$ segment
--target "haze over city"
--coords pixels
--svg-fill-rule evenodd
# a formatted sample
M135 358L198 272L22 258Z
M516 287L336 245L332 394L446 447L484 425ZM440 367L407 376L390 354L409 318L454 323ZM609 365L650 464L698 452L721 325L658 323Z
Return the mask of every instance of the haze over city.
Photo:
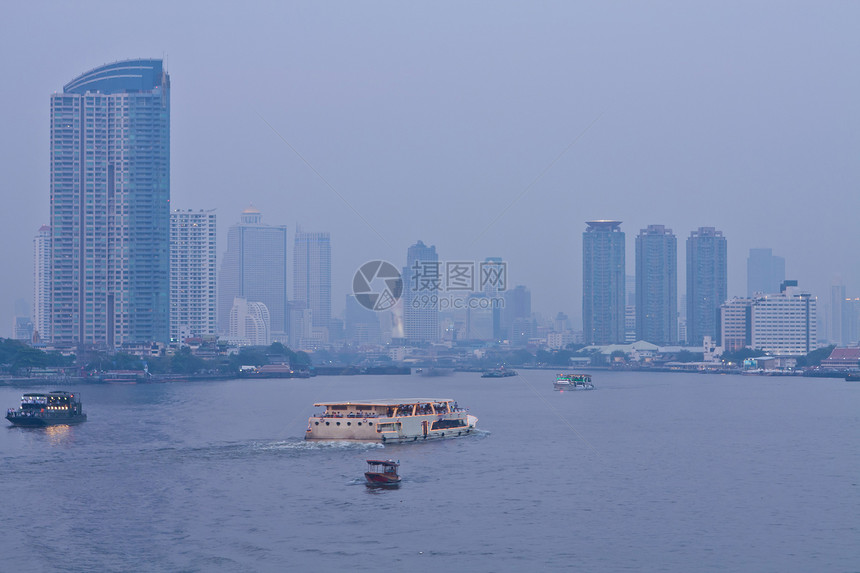
M745 294L748 249L767 246L786 259L786 276L821 298L837 277L846 284L848 296L860 296L860 271L856 256L860 139L857 4L736 3L714 6L661 3L619 5L482 3L478 4L262 4L236 9L233 4L17 4L6 8L0 27L1 71L7 87L0 96L5 115L0 146L4 198L0 295L0 336L10 334L15 300L33 301L33 236L49 216L49 97L71 79L104 63L131 58L164 58L171 78L171 206L182 209L217 209L220 258L226 246L226 232L250 203L261 211L265 223L332 233L332 310L340 314L355 271L365 260L384 259L403 265L407 247L419 239L436 247L441 260L478 260L497 255L509 263L509 282L530 287L534 310L549 317L562 310L579 325L581 310L582 235L587 219L619 219L627 236L627 274L634 274L633 240L639 230L656 223L672 229L681 243L699 226L715 226L728 238L728 296ZM679 293L683 293L684 249L679 245Z

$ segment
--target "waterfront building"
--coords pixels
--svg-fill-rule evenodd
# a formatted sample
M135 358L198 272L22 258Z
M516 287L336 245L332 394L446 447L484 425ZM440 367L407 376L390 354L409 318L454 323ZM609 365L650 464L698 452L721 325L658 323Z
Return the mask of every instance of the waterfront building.
M747 296L751 297L758 293L762 294L779 292L780 286L785 279L785 261L784 257L774 256L771 248L754 248L749 251L747 266Z
M230 311L228 337L233 343L240 345L267 346L271 344L271 323L269 311L264 303L251 301L240 297L236 297Z
M752 306L751 323L751 346L777 355L790 356L804 355L817 348L816 298L809 293L801 291L797 286L797 281L784 281L779 293L756 297Z
M441 268L435 246L426 246L421 240L409 247L407 253L407 264L403 271L403 321L404 337L411 342L434 342L439 340L439 298L443 293L441 286L442 282Z
M227 237L227 249L223 256L219 278L218 301L218 333L226 333L229 328L230 312L236 297L264 303L270 314L272 335L284 335L288 326L289 310L287 290L287 250L288 238L286 226L273 226L262 223L262 212L252 206L242 211L239 223L230 227Z
M36 339L41 342L50 342L51 338L51 227L43 224L34 238L34 300L32 321Z
M583 331L585 343L591 345L600 345L622 343L625 339L625 234L620 229L621 221L603 220L587 221L587 227L583 235Z
M798 356L805 355L817 348L817 299L810 294L799 289L796 281L783 281L778 294L759 294L753 297L743 298L735 298L723 304L721 308L720 343L726 351L735 351L745 347L759 349L780 356Z
M171 214L170 239L170 338L171 344L183 344L187 338L198 338L217 335L216 322L217 309L216 288L216 213L212 210L189 211L174 210Z
M749 346L751 342L751 307L754 299L736 297L720 305L720 321L718 325L717 342L726 352L734 352Z
M126 344L168 340L169 307L170 79L160 59L126 60L102 66L85 73L65 85L62 92L50 96L50 215L51 237L50 335L54 346L90 345L113 348Z
M677 344L677 239L671 230L661 225L649 225L646 229L642 229L636 239L636 339L663 346Z
M531 296L530 289L523 285L517 285L512 289L508 290L503 293L504 305L501 311L501 320L503 337L511 340L522 337L513 326L516 321L527 321L531 319L532 312L531 307Z
M298 228L295 235L293 258L293 308L306 308L311 310L312 324L326 339L331 320L331 254L330 235L326 232L303 232Z
M727 242L722 232L712 227L701 227L696 231L692 231L686 242L686 339L687 344L691 346L701 346L705 336L716 338L718 317L721 306L727 299Z

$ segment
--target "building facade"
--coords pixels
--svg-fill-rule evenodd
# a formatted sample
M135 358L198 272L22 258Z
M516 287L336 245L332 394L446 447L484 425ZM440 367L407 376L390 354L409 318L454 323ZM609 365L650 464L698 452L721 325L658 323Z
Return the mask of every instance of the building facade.
M727 241L721 232L712 227L701 227L696 231L692 231L686 243L686 343L693 346L701 346L706 335L716 339L720 308L727 299Z
M244 298L251 301L261 302L266 306L270 316L272 335L286 335L289 319L289 310L287 284L287 248L288 238L286 226L271 226L262 223L262 214L257 208L249 207L242 212L239 224L229 227L227 238L227 248L222 260L218 292L218 333L226 333L229 329L230 312L235 298Z
M771 248L754 248L749 251L747 266L747 296L751 297L757 294L763 294L779 292L780 286L785 279L785 261L784 257L774 256Z
M583 332L585 343L599 345L623 343L625 339L625 235L620 229L621 221L603 220L587 221L587 227L583 235Z
M649 225L646 229L642 229L636 239L636 336L638 340L642 340L658 345L673 345L678 343L677 328L678 324L677 307L677 239L671 230L661 225Z
M796 281L785 281L777 294L759 294L753 297L732 299L721 306L721 319L719 335L719 342L725 351L732 352L747 347L764 351L779 356L803 356L817 348L817 299L810 294L799 289Z
M407 249L407 264L403 271L403 328L404 338L411 342L435 342L439 340L439 308L438 297L442 295L441 284L441 269L435 246L426 246L421 240Z
M175 210L171 215L170 240L170 344L183 344L187 338L217 335L216 260L217 256L216 233L216 214L212 211L185 211Z
M239 345L268 346L271 342L270 315L268 309L264 303L251 301L241 297L235 297L229 316L228 338L233 342Z
M126 344L168 340L169 307L170 79L160 60L125 60L93 69L65 85L62 92L51 95L50 108L51 339L56 346L82 344L111 348Z
M43 224L34 238L34 297L32 321L36 339L43 342L51 342L51 227Z
M331 321L331 252L330 235L326 232L303 232L296 230L293 257L293 309L303 308L311 310L311 321L313 328L318 329L326 341Z

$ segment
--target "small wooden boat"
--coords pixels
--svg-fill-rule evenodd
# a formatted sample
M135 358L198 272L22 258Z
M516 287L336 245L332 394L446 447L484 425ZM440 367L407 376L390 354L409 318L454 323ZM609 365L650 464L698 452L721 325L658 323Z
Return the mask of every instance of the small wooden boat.
M367 460L368 470L364 474L369 485L397 485L401 480L398 471L399 463L392 460Z

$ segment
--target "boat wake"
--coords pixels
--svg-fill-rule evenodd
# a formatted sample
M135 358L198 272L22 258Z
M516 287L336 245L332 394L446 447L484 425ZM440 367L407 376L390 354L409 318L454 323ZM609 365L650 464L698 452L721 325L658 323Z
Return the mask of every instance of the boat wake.
M308 441L297 438L287 439L289 440L266 442L258 442L252 443L252 448L259 451L293 451L297 452L310 451L315 451L350 450L361 451L384 448L383 444L375 442L333 441Z

